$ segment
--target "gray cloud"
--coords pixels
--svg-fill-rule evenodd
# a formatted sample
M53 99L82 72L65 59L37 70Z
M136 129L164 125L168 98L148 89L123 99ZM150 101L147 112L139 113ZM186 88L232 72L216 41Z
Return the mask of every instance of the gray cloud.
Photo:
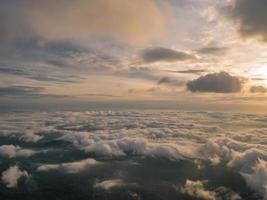
M41 87L23 86L9 86L5 87L0 87L0 96L10 97L13 96L19 96L35 98L70 98L70 96L65 95L51 94L43 93L45 90L45 88Z
M267 14L266 10L267 6L267 1L263 0L236 0L232 6L233 7L227 8L227 12L230 12L230 18L237 22L239 26L239 32L243 38L251 37L256 37L261 40L267 42Z
M250 92L253 93L266 93L267 92L267 88L263 86L253 86L250 88Z
M168 70L167 72L177 73L186 74L199 74L207 72L206 70L202 69L190 69L188 70L182 70L176 71Z
M201 54L216 55L224 55L226 53L227 49L228 48L222 47L211 46L209 47L204 47L197 50L197 52Z
M163 77L159 79L157 83L159 85L163 85L163 84L176 86L180 86L184 84L184 81L182 81L169 77Z
M173 50L171 49L159 47L155 48L145 49L145 50L141 52L141 57L143 61L148 63L155 62L171 62L188 60L196 58L195 57L195 56L185 52Z
M199 78L188 82L187 85L187 89L192 92L206 92L225 93L231 93L240 92L242 88L243 81L238 77L232 76L229 74L225 72L222 72L218 73L214 73L199 77Z
M17 75L27 75L27 73L26 73L22 70L14 68L2 67L4 68L0 68L0 73L6 74Z
M43 92L43 88L41 87L22 86L11 86L7 87L0 87L0 96L4 96L17 95L30 95L39 94L42 90Z

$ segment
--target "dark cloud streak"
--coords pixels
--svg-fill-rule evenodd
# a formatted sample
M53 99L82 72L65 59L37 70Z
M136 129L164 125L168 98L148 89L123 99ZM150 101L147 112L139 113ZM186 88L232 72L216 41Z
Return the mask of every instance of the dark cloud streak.
M141 52L141 57L143 61L147 63L160 62L170 62L183 61L193 59L195 59L195 56L185 52L173 50L171 49L159 47L155 48L145 49L145 50Z

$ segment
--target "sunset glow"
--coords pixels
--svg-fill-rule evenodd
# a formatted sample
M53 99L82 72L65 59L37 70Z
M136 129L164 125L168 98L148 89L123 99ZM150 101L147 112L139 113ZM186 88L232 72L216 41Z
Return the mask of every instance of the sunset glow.
M263 200L267 198L267 0L0 0L0 200Z

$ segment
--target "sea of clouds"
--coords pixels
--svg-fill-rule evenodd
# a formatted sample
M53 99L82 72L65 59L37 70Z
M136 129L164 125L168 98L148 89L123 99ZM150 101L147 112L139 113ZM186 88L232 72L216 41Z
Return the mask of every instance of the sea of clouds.
M210 200L267 199L267 116L263 115L211 112L146 111L90 111L86 112L38 112L2 113L0 119L0 170L1 174L0 195L6 199L31 199L38 198L67 199L63 196L68 194L68 199L166 199L206 199Z

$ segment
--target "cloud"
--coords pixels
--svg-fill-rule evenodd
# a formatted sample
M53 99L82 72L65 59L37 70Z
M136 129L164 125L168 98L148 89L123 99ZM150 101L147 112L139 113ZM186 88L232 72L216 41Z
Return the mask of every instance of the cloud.
M233 93L240 92L242 88L243 82L239 77L232 76L229 74L225 72L222 72L218 73L214 73L199 77L199 78L188 82L187 85L187 89L192 92L205 92L224 93Z
M63 140L71 142L77 147L82 150L88 153L93 153L99 156L110 157L122 157L128 155L146 156L151 157L160 157L170 159L178 160L183 158L179 151L180 149L175 146L170 145L166 144L161 144L150 142L143 138L127 138L127 137L119 139L109 140L95 141L87 134L80 133L75 135L69 134L60 138Z
M216 200L216 193L212 191L206 190L204 187L204 186L203 182L199 181L200 180L196 181L186 180L186 182L184 186L180 188L181 193L186 194L192 197L197 198L203 199L206 200Z
M195 56L185 52L179 51L174 50L160 47L156 47L158 48L152 48L143 50L141 53L141 57L143 61L147 63L158 62L170 62L183 61L193 59L195 59Z
M222 47L211 46L209 47L204 47L197 50L198 53L206 55L224 55L226 53L227 49L228 48Z
M124 180L118 179L113 179L111 180L107 180L100 182L95 183L94 187L97 188L101 188L105 190L108 190L119 187L123 186L126 184L122 181Z
M28 74L23 71L23 70L11 68L2 68L1 66L0 71L0 72L4 74L19 75L26 75Z
M182 86L184 83L184 81L182 81L169 77L163 77L159 79L157 83L159 85L163 85L163 84L175 86Z
M267 88L263 86L253 86L250 88L250 92L253 93L266 93L267 92Z
M176 71L168 70L167 72L177 73L186 74L198 74L196 75L207 72L206 70L202 69L190 69L188 70L182 70Z
M100 163L95 160L95 159L90 158L88 159L78 161L65 163L55 164L46 164L42 165L37 168L37 171L42 171L59 170L68 173L78 173L78 172L83 170L89 167L94 166Z
M24 28L28 27L28 31L33 35L37 35L46 40L64 40L73 39L75 40L86 39L94 37L110 37L124 42L137 43L141 43L155 39L161 36L165 31L166 15L168 15L169 10L165 4L161 3L161 4L153 0L137 0L133 1L127 0L100 0L96 1L92 0L62 1L54 1L50 0L44 1L35 1L29 0L23 2L19 8L20 13L12 17L13 21L20 25ZM16 26L14 26L5 20L4 32L8 33L13 31L13 34L17 32ZM150 29L146 29L149 25Z
M254 190L259 191L264 197L265 200L267 197L267 162L263 160L259 160L256 165L252 168L252 173L250 174L243 173L242 175L243 175L249 187L250 187Z
M218 199L240 199L237 194L228 193L232 190L242 195L244 190L251 195L257 195L245 187L244 179L250 188L263 195L267 194L263 189L266 185L266 163L259 166L259 159L267 162L267 139L265 126L267 119L266 115L260 115L239 113L211 112L145 111L87 111L85 112L59 112L9 113L0 119L0 130L4 133L8 130L15 132L24 132L25 126L33 133L44 132L44 142L33 144L38 148L47 148L52 149L56 148L61 151L64 158L69 156L73 158L73 150L76 148L90 154L99 159L107 158L103 167L111 171L102 171L102 167L91 168L101 174L100 178L95 171L90 170L95 178L99 178L100 182L94 180L90 182L102 188L112 189L113 185L120 185L122 180L139 183L143 182L146 171L139 173L138 169L151 169L152 164L163 170L164 174L159 179L155 179L155 184L161 184L162 177L165 178L166 171L173 173L172 168L179 175L180 163L190 163L196 167L200 166L199 171L196 173L189 168L191 178L185 176L181 179L184 195L190 195L193 199L200 198L211 198L215 192ZM80 173L79 178L83 177L88 180L88 176L84 176L82 171L95 165L98 161L87 159L64 163L53 159L55 163L42 163L38 165L37 171L45 173L51 170L66 173ZM133 160L143 163L130 169L135 172L133 180L129 175L128 170L125 178L120 176L125 174L122 170ZM215 188L209 182L208 186L213 187L212 191L206 187L206 181L192 181L192 172L194 180L199 179L215 180L221 186L227 187L229 189ZM223 173L236 175L236 186L223 181L228 179ZM209 168L221 174L219 177L205 174ZM36 169L36 162L27 162L29 169ZM46 159L47 155L40 155L37 160ZM118 172L121 179L114 178ZM177 179L169 184L178 184ZM103 173L112 175L102 177ZM71 176L75 181L78 176ZM123 165L116 164L123 161ZM222 120L227 126L222 125ZM236 127L234 132L231 127ZM170 174L173 181L174 175ZM127 183L123 182L122 188ZM151 171L154 179L154 171ZM246 129L248 124L250 128Z
M42 90L43 92L43 88L39 87L23 86L11 86L7 87L0 87L0 96L4 96L8 95L6 96L15 95L32 95L40 93Z
M13 96L19 96L35 98L62 98L71 97L66 95L51 94L41 93L45 91L45 88L41 87L27 86L8 86L6 87L0 87L0 96L10 97Z
M7 169L7 170L2 173L2 180L6 185L7 188L12 188L17 187L18 181L20 178L25 177L25 178L29 177L29 173L28 175L27 171L21 171L18 167L17 165L13 166L12 166Z
M35 151L28 149L24 149L18 146L10 145L3 145L1 146L0 147L0 155L7 156L11 158L14 157L29 157L36 153Z
M18 125L17 125L18 127L14 130L10 129L12 130L6 129L1 131L3 132L0 132L0 136L3 137L8 137L14 139L14 138L20 140L20 141L29 142L37 142L44 138L44 136L40 135L37 133L32 129L25 129L25 127Z
M238 24L239 28L239 32L242 37L246 38L253 37L265 42L267 42L267 14L266 12L267 2L263 0L234 0L233 2L232 0L232 5L226 8L227 12L229 12L230 18L236 22Z

